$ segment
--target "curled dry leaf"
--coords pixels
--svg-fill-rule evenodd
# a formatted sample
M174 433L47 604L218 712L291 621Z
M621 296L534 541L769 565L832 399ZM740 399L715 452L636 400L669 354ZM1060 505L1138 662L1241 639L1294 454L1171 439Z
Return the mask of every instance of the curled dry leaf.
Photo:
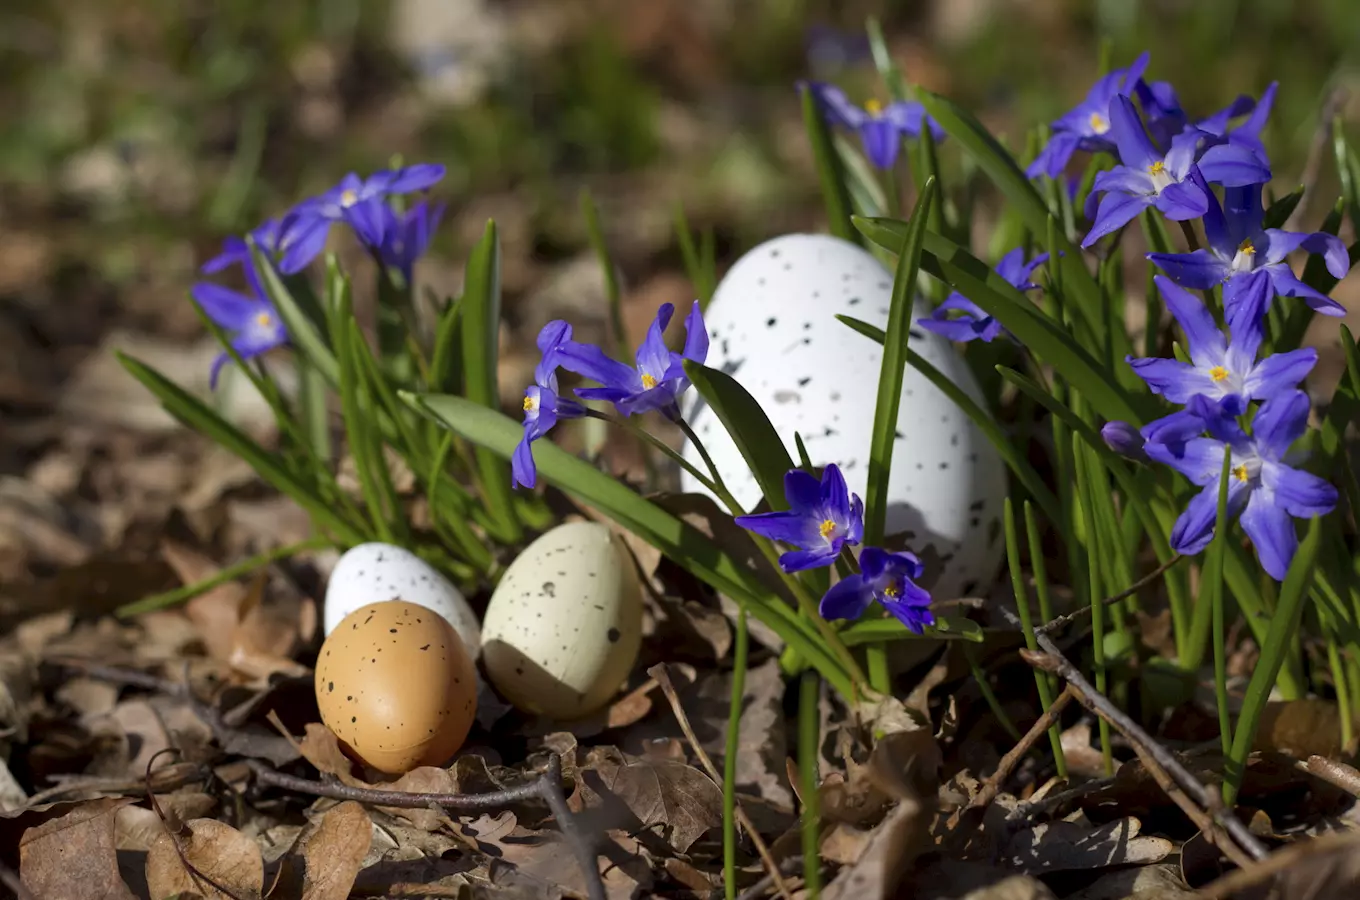
M363 860L367 855L372 842L372 825L363 807L356 802L346 801L325 813L315 831L306 839L303 849L305 867L302 900L345 900L349 895Z
M1314 755L1330 758L1338 758L1342 751L1340 710L1336 703L1318 698L1305 698L1296 700L1268 702L1264 710L1253 745L1253 750L1281 752L1302 760Z
M1160 862L1173 852L1175 846L1165 838L1138 835L1142 825L1137 818L1125 817L1096 827L1078 822L1064 821L1038 824L1034 829L1019 832L1007 845L1005 855L1011 865L1027 873L1103 868L1120 865L1134 865Z
M119 874L114 833L116 811L135 801L125 798L105 798L81 803L63 814L27 829L19 840L19 860L21 881L40 898L97 897L106 900L131 900L134 896Z
M926 848L929 824L920 803L907 798L893 808L872 833L854 865L843 868L823 893L824 900L884 900L898 896L898 887L917 856Z
M683 853L706 832L721 825L722 792L718 785L697 769L680 762L660 761L629 761L614 748L595 748L582 768L577 784L580 802L588 809L598 808L606 816L621 803L644 828L658 828L666 841L677 852ZM610 824L623 826L623 821Z
M1193 900L1201 895L1186 886L1174 864L1157 864L1107 873L1068 900Z
M208 900L245 900L261 897L264 878L263 860L256 842L235 829L214 819L201 818L188 821L181 835L163 834L151 847L147 855L145 872L148 888L152 897L171 897L180 893L194 893ZM185 869L186 862L194 871Z

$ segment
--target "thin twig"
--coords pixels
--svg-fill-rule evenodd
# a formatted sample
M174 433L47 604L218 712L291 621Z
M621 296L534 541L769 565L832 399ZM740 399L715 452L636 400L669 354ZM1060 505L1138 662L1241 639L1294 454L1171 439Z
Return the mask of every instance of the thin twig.
M663 662L648 669L647 674L653 678L667 698L681 728L707 773L716 784L721 785L723 780L710 758L697 739L680 702L665 665ZM772 881L784 900L792 900L791 892L780 874L780 868L764 841L745 812L738 798L735 810L738 821L750 837Z
M1196 827L1236 865L1244 868L1252 866L1252 859L1242 852L1215 821L1210 814L1195 804L1176 783L1150 750L1127 735L1139 759L1158 785L1177 806L1183 811ZM1103 716L1104 712L1091 696L1069 682L1066 690L1076 696L1077 700L1093 714Z
M1002 757L995 772L984 782L981 789L969 804L970 809L984 807L991 803L1013 771L1037 741L1039 741L1058 720L1061 713L1073 697L1073 689L1070 684L1054 701L1015 746Z
M1099 708L1099 714L1124 734L1132 742L1145 748L1188 795L1209 812L1213 819L1221 825L1253 859L1263 859L1267 854L1265 847L1231 811L1224 811L1220 797L1204 786L1169 752L1155 741L1130 717L1117 708L1109 699L1095 689L1046 634L1036 634L1037 642L1044 652L1040 654L1021 653L1028 663L1056 673L1086 695ZM1000 607L1000 612L1014 628L1019 629L1020 621L1017 615L1004 607Z
M480 794L418 793L357 787L319 782L284 774L256 760L246 760L258 784L309 795L338 800L351 800L370 805L403 808L430 808L434 805L466 812L488 811L531 800L540 800L547 805L564 837L575 855L582 871L590 900L605 900L606 895L598 867L596 849L568 807L561 786L562 777L561 758L555 753L551 753L545 770L537 779L512 788Z
M1019 802L1007 816L1007 821L1025 820L1032 816L1044 813L1060 807L1066 803L1079 799L1109 786L1117 779L1113 776L1093 780L1061 792L1051 794L1040 799Z
M15 894L16 900L37 900L34 894L23 883L18 874L6 864L0 861L0 884L3 884Z
M739 895L737 900L756 900L775 883L775 871L781 876L792 876L802 870L803 856L795 855L784 858L774 870L768 872Z
M174 817L173 828L170 819L161 807L150 783L153 765L161 754L178 755L180 751L176 748L169 747L158 751L147 761L145 776L145 793L151 809L159 821L178 857L180 864L196 887L206 884L217 892L233 900L244 900L191 863L177 837L187 831L192 832L178 816Z
M1348 97L1348 90L1338 85L1331 90L1321 109L1300 179L1303 190L1300 201L1281 228L1287 231L1296 231L1300 230L1320 175L1323 157L1332 136L1333 119Z
M1136 582L1126 590L1099 601L1104 606L1113 605L1135 594L1160 578L1173 567L1187 557L1178 554ZM1086 606L1069 614L1057 617L1035 629L1037 634L1048 634L1091 614L1093 606Z
M1221 900L1282 873L1312 857L1349 850L1360 843L1360 831L1352 830L1327 834L1311 839L1289 844L1249 869L1241 869L1228 873L1200 889L1197 895L1205 900Z

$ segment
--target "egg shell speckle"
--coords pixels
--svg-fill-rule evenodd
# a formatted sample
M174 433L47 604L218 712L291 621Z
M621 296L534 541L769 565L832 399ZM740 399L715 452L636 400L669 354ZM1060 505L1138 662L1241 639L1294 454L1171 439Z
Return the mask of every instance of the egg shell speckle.
M424 560L402 547L378 542L371 542L354 546L341 556L330 576L325 594L324 633L329 636L341 621L356 609L374 603L397 599L417 604L441 614L462 637L465 649L475 661L481 645L480 628L477 617L457 587Z
M418 766L443 764L463 743L476 714L476 670L455 630L443 617L413 602L390 601L362 606L343 619L321 647L315 674L315 688L322 719L357 759L378 770L396 775Z
M641 587L630 555L608 528L597 523L575 522L556 526L529 545L508 568L490 600L483 626L483 664L492 683L503 696L520 709L566 719L582 717L609 702L627 677L637 657L641 639Z
M872 255L848 242L825 235L795 234L772 239L745 254L722 279L705 314L711 342L707 365L731 374L759 403L796 460L795 431L802 436L813 465L838 464L852 492L864 498L882 347L833 318L840 313L886 328L893 277ZM1007 486L1006 468L988 439L952 401L914 368L905 370L888 491L887 534L900 535L927 567L922 583L940 600L968 595L992 582L1004 553L1000 517ZM693 391L683 410L738 501L749 511L762 496L737 448L710 407ZM912 325L907 344L981 404L981 393L965 362L947 340ZM709 493L686 472L681 479L686 491ZM684 458L702 468L697 448L686 444ZM911 316L913 322L926 311L918 304Z

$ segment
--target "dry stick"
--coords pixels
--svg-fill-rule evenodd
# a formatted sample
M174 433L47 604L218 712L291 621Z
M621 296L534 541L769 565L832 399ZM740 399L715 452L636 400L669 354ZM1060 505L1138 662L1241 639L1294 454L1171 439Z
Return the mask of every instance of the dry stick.
M605 900L606 895L598 868L596 851L591 840L586 836L568 807L561 787L562 775L561 760L558 754L550 753L545 771L535 780L512 788L479 794L421 793L353 787L346 785L325 783L284 774L256 760L246 760L259 784L319 797L338 800L350 800L371 805L401 808L429 808L434 805L467 812L489 811L530 800L539 800L545 802L581 866L591 900Z
M1125 590L1102 600L1100 604L1104 606L1112 605L1130 597L1159 579L1169 570L1186 557L1182 555L1176 555ZM1091 614L1093 606L1087 606L1079 609L1070 614L1057 617L1035 629L1037 635L1046 635L1082 618Z
M1349 96L1345 88L1337 86L1332 89L1322 107L1306 159L1300 182L1304 189L1300 201L1281 228L1287 231L1299 231L1320 175L1323 155L1331 138L1332 122L1337 113Z
M696 737L680 702L665 665L661 663L647 670L647 674L653 678L667 698L682 730L710 778L719 785L723 784L723 779ZM735 807L736 817L751 839L772 881L784 900L792 900L792 895L782 877L780 867L738 800Z
M1221 900L1284 872L1311 857L1350 849L1360 842L1360 831L1355 830L1325 834L1319 837L1286 845L1263 861L1256 863L1252 868L1230 872L1200 889L1196 896L1208 900Z
M1029 664L1040 666L1059 675L1086 695L1106 719L1132 742L1143 746L1189 796L1208 811L1211 815L1253 859L1263 859L1268 851L1235 815L1223 809L1220 797L1201 784L1173 755L1158 744L1130 717L1120 710L1091 684L1066 658L1047 634L1036 634L1037 641L1044 653L1032 654L1022 650L1021 655ZM1008 609L1000 606L999 611L1013 627L1020 629L1020 619Z
M755 900L775 884L776 872L780 875L792 876L802 870L803 858L800 854L783 858L776 870L769 871L739 895L737 900Z
M1025 820L1032 816L1056 809L1068 802L1076 800L1110 786L1117 779L1113 776L1093 780L1064 791L1048 795L1040 799L1019 802L1013 810L1006 817L1008 822Z
M179 755L178 748L164 748L153 755L147 762L145 776L146 796L151 808L169 839L178 857L180 864L196 887L205 884L232 900L244 900L195 866L189 860L176 836L189 829L176 815L175 826L171 827L169 818L162 809L150 784L152 769L156 759L163 754Z
M969 804L969 808L985 807L993 801L1003 785L1015 768L1038 740L1040 740L1058 719L1063 710L1073 697L1073 689L1070 684L1054 701L1016 745L1004 755L993 775L986 779L980 791Z
M1212 817L1189 799L1151 752L1129 736L1134 749L1139 759L1158 785L1177 806L1183 811L1196 827L1236 865L1241 868L1247 868L1253 865L1253 860L1240 850ZM1067 690L1075 695L1076 699L1093 714L1100 716L1104 714L1092 698L1069 682Z
M0 884L3 884L15 894L16 900L38 900L35 896L22 882L19 875L10 867L0 861Z

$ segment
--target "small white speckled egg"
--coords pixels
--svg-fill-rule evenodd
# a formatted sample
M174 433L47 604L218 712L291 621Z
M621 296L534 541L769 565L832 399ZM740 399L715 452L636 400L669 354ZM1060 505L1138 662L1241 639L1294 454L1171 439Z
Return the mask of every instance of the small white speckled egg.
M355 758L380 771L398 775L420 765L440 765L461 747L475 717L477 706L476 669L454 629L444 617L416 603L397 600L366 604L345 617L323 643L315 671L315 690L322 719Z
M865 496L870 442L882 356L881 347L834 319L839 313L885 328L894 277L872 255L848 242L827 235L795 234L776 238L754 248L737 261L719 285L705 315L711 343L707 364L733 375L758 401L796 460L795 431L802 436L814 466L838 463L852 492ZM888 489L887 533L902 535L927 566L922 583L940 599L952 599L986 586L995 577L1004 550L1000 522L1007 483L1006 469L989 440L953 402L914 368L906 369ZM738 501L749 509L762 497L736 446L697 391L686 400L685 413ZM908 345L978 401L981 393L964 361L946 339L912 326ZM705 491L691 476L681 477L686 491ZM696 448L687 444L684 457L702 468ZM918 305L912 320L925 313Z
M504 697L521 710L570 720L587 714L608 703L626 679L638 655L641 637L641 588L630 554L605 525L588 522L573 522L557 526L531 543L510 565L492 595L483 625L482 661L491 682Z
M427 608L443 616L459 634L470 657L476 659L480 646L480 629L477 617L457 587L424 560L404 548L380 542L358 544L342 555L331 574L325 594L324 633L329 636L338 624L357 608L379 602L398 599Z

